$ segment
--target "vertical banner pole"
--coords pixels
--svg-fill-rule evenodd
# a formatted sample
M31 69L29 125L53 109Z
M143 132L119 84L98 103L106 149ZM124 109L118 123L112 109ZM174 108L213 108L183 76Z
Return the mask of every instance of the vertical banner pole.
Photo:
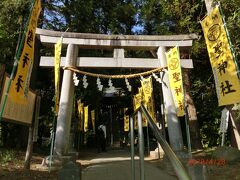
M132 176L131 174L132 180L135 180L135 164L134 153L135 155L134 150L134 120L133 116L130 116L130 130L131 146L131 168Z
M149 156L150 154L150 149L149 136L148 123L146 128L147 138L147 152Z
M112 111L112 106L110 106L110 113L111 127L111 146L113 146L113 124Z
M162 125L162 129L163 135L166 139L165 123L165 116L164 107L165 109L164 105L164 101L163 90L163 83L161 83L160 86L160 106L161 104L160 108L161 120L161 122L159 118L160 124ZM160 78L163 79L163 72L158 73L160 74Z
M186 130L187 138L188 148L189 158L192 158L191 145L190 131L189 128L189 118L188 114L187 107L185 107L185 118Z
M139 144L139 149L140 165L140 180L144 180L145 179L144 164L144 138L142 124L142 116L141 111L138 111L137 115L138 117L138 128Z
M56 122L56 117L57 117L54 113L54 116L52 128L51 137L52 135L51 144L50 155L49 159L49 163L48 170L50 174L51 170L52 160L53 158L52 159L53 156L53 151L55 136L55 132L56 126L55 128L56 124L55 126ZM55 107L56 105L56 100L55 102Z

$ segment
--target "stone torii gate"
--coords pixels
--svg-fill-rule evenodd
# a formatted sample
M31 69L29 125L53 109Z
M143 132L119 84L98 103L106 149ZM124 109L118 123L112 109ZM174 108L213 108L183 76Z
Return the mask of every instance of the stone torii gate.
M170 47L179 46L180 52L184 50L188 49L192 46L193 40L199 37L195 34L181 35L161 36L139 35L111 35L95 34L77 33L65 32L63 40L63 45L67 45L67 52L66 57L61 57L61 66L69 66L93 68L135 68L148 69L153 68L166 67L167 65L165 54L166 50ZM57 121L56 136L54 148L54 153L60 157L68 155L69 140L72 112L74 90L73 77L73 72L69 70L64 70L60 99L58 117ZM172 95L170 91L168 76L163 76L163 85L164 105L166 109L170 145L174 151L179 151L183 150L183 142L180 124L176 112ZM53 46L64 32L59 32L41 29L37 29L36 34L42 45L49 46ZM78 57L78 49L106 49L113 50L113 57ZM147 50L156 52L157 58L124 58L124 50ZM42 56L40 59L40 67L54 67L54 57L48 57ZM191 59L181 59L181 64L182 68L193 68L192 61Z

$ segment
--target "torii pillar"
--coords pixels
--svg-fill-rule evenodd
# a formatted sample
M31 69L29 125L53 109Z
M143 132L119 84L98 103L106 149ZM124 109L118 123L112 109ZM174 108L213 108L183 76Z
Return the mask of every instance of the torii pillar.
M56 133L54 152L56 155L61 156L68 155L69 140L72 115L73 104L74 92L75 87L73 83L73 72L69 70L64 70L61 92L57 122ZM77 45L72 44L68 44L65 66L75 66L77 61L78 51L78 49Z
M183 141L181 129L180 122L177 116L176 108L175 107L173 98L170 87L169 81L168 74L165 73L163 76L163 81L162 86L164 98L164 104L166 111L167 122L168 128L168 132L170 144L172 148L175 152L182 151L183 149ZM166 47L161 46L161 47L158 48L157 55L161 65L161 67L167 67L167 62L165 52L166 54Z

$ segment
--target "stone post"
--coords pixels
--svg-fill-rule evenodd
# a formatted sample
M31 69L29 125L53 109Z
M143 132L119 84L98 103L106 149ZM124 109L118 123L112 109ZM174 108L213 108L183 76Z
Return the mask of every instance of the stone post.
M56 132L55 145L54 150L56 155L60 156L67 155L68 153L69 142L70 132L72 113L73 106L74 90L75 88L73 82L73 72L69 70L64 70L62 85L61 92L57 122ZM67 52L65 66L75 66L77 61L78 52L78 48L77 46L73 44L69 44L67 50Z
M168 128L168 132L171 148L172 146L173 151L182 151L183 149L183 142L181 129L180 122L177 116L176 110L169 83L168 74L166 73L164 73L163 78L162 89L163 91L164 105L166 109L166 113ZM165 56L166 48L164 47L159 47L157 52L158 58L160 62L161 67L166 67L167 65L166 54Z

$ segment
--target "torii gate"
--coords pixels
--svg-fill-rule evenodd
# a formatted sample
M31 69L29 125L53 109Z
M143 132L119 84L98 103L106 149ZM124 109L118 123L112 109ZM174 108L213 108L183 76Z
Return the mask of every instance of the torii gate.
M138 35L109 35L97 34L75 33L68 32L64 33L63 44L68 46L66 57L61 57L61 66L69 66L95 68L143 68L147 69L152 68L166 67L167 65L165 54L167 48L178 45L181 50L191 47L193 40L199 37L195 34L162 36ZM69 141L72 111L74 91L73 76L73 72L69 70L64 70L60 99L56 133L56 139L54 149L55 154L61 157L62 156L68 155ZM168 76L164 75L163 79L164 83L163 87L164 103L166 110L167 117L169 138L171 147L175 151L179 151L183 150L183 142L180 124L176 112L172 95L169 86ZM59 32L41 29L37 29L36 32L37 37L43 45L49 45L53 46L59 39L64 32ZM89 49L108 49L113 50L113 57L78 57L78 48ZM139 58L124 58L124 49L129 50L129 49L140 50L149 50L157 52L157 58L153 59ZM46 57L42 56L40 59L40 66L45 67L54 67L54 57ZM182 68L193 68L192 61L191 59L181 59L181 64Z

